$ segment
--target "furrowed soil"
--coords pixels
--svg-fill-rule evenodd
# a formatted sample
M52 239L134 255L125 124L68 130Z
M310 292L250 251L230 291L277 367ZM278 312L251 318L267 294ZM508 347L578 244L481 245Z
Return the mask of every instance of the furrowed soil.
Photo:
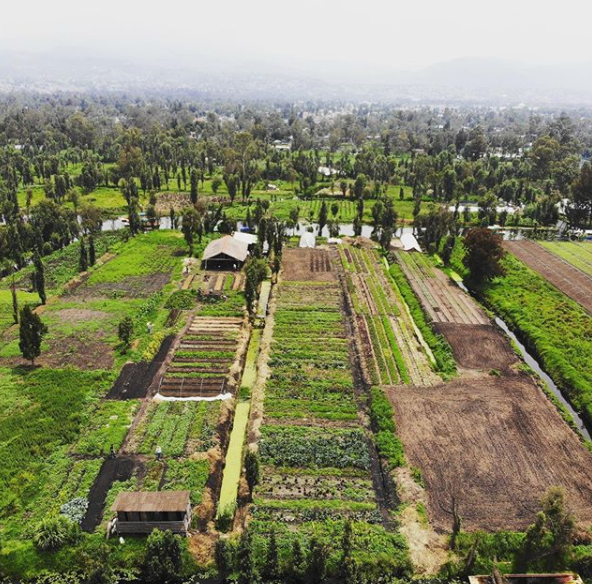
M286 249L283 253L283 279L286 281L334 281L336 278L333 268L330 255L327 250L317 249Z
M568 503L580 522L588 526L592 521L592 457L530 377L515 372L502 378L488 377L467 381L460 379L433 389L391 388L386 391L395 407L398 430L409 462L421 469L429 499L428 512L430 522L439 532L451 531L452 521L451 500L456 497L465 530L522 530L532 523L540 507L539 500L551 486L564 486Z
M509 251L530 268L538 273L565 294L577 302L592 315L592 278L569 263L565 260L550 252L535 242L526 240L518 241L504 241L504 248Z
M464 369L505 370L518 362L517 356L511 349L507 339L498 328L492 325L459 325L447 323L434 324L434 329L445 337L451 346L455 360Z
M452 530L452 499L456 498L465 531L523 530L531 524L540 508L540 499L551 486L564 486L568 503L580 523L588 528L592 522L592 456L533 378L518 370L519 360L512 350L510 340L494 324L475 300L421 254L397 253L396 257L436 331L442 334L450 344L459 367L459 378L428 389L412 385L386 387L386 392L394 407L397 427L409 466L420 468L424 483L429 523L441 534Z

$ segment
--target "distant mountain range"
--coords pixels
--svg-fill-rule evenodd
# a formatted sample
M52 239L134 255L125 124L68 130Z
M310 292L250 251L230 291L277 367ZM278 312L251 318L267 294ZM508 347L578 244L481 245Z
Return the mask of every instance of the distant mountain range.
M325 63L312 66L289 67L277 62L230 62L199 56L179 62L173 59L129 59L105 56L69 49L30 53L20 51L0 50L0 91L31 90L50 92L59 91L112 91L185 93L214 98L259 99L265 98L295 100L310 99L367 100L401 103L451 104L462 103L501 105L516 105L521 102L528 105L551 106L592 105L592 62L539 65L531 65L503 60L479 58L463 58L437 64L415 71L388 70Z

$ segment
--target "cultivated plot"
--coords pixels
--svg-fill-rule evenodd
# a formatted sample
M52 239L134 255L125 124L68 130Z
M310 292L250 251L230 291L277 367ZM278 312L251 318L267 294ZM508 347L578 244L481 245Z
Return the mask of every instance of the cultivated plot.
M577 302L585 309L592 314L592 277L589 273L592 269L592 264L588 263L592 260L587 247L567 248L561 244L549 244L544 248L535 242L527 240L504 242L504 247L530 268L536 271L565 294ZM554 245L562 246L555 250Z
M428 357L418 338L418 334L404 301L394 286L386 272L386 268L376 251L350 246L346 246L340 253L347 283L347 288L354 312L357 331L362 348L362 355L372 383L383 384L412 383L416 385L432 385L439 379L432 371Z
M568 502L580 521L589 526L592 521L592 456L562 419L554 406L528 376L518 373L501 378L487 377L480 379L458 380L430 390L394 388L387 393L395 406L397 426L409 462L421 469L429 497L429 518L435 529L450 532L452 525L452 501L454 496L463 520L463 528L469 530L521 530L533 522L536 512L540 509L539 500L552 485L565 487Z

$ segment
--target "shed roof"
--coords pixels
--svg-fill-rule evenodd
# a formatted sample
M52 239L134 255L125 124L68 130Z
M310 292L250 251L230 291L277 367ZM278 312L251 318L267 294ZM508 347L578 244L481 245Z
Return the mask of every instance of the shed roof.
M185 511L190 503L190 490L184 490L182 491L131 492L120 492L111 508L112 512L172 512Z
M248 255L248 244L244 242L234 238L229 235L226 235L209 243L204 252L202 258L204 260L211 259L221 254L223 254L242 262L245 261Z

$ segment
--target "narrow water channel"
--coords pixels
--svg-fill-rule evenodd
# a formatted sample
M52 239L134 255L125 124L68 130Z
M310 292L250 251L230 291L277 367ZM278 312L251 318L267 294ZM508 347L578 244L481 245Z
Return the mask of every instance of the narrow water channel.
M530 368L541 378L548 388L551 393L556 397L570 414L582 435L588 440L592 441L592 437L583 420L579 414L575 411L571 405L565 398L557 386L551 378L542 368L537 360L530 354L525 346L517 337L503 320L496 316L494 321L504 332L507 336L511 338L519 349L523 359ZM471 296L471 293L462 281L456 281L459 287Z

